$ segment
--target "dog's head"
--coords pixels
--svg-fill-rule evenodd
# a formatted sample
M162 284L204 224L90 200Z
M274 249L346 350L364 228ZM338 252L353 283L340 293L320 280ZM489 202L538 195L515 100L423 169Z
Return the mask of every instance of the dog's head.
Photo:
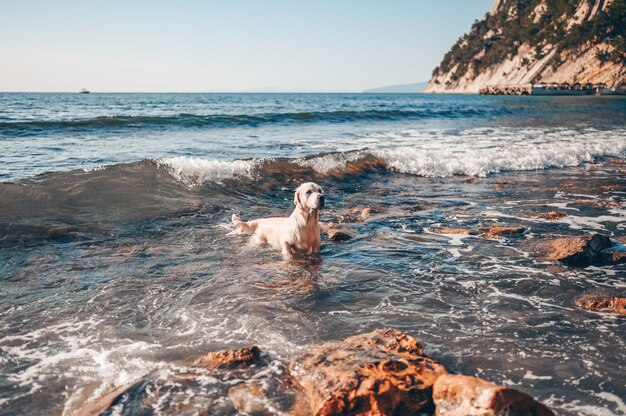
M325 204L325 200L322 188L318 185L311 182L301 184L296 190L294 197L294 204L300 209L304 211L317 210L323 208Z

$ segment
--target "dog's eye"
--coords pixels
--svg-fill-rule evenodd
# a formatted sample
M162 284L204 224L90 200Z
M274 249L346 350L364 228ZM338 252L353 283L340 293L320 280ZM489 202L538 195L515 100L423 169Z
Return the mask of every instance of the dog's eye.
M311 193L311 190L308 190L306 193L307 195Z

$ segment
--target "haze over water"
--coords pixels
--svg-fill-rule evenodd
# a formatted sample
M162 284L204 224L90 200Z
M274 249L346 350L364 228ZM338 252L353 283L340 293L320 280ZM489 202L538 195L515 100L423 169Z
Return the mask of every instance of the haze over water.
M84 401L147 375L117 409L124 415L139 411L180 413L184 400L191 409L209 409L216 414L236 414L226 392L244 376L236 373L205 374L189 382L172 382L171 375L185 372L190 359L212 350L258 344L268 365L254 376L268 385L278 385L290 355L308 344L337 339L383 327L400 328L423 343L427 353L454 372L475 375L523 390L550 406L558 414L626 414L623 369L626 365L624 317L576 309L571 300L588 291L625 295L625 265L571 269L533 256L532 242L546 235L574 235L598 231L618 238L626 235L625 214L626 100L616 97L504 97L367 94L0 94L0 363L0 414L69 414ZM233 234L229 219L234 212L246 218L289 214L292 209L293 189L305 179L320 183L328 194L322 221L351 222L349 209L370 206L376 212L368 221L350 224L356 238L340 244L323 239L321 255L289 264L269 248L249 249L245 237ZM431 233L435 227L472 228L495 224L523 225L526 234L501 240ZM288 393L278 390L265 400L277 412L287 409ZM570 215L554 223L532 215L558 208ZM159 399L149 400L156 388Z

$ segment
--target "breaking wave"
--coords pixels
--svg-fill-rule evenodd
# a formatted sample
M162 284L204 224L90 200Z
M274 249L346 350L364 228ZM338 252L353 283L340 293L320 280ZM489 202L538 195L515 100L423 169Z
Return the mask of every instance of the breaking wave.
M626 141L619 134L611 137L577 135L564 140L550 141L543 137L534 139L530 138L513 142L487 138L469 143L433 143L422 146L407 146L373 149L369 148L358 150L321 154L299 159L275 158L223 161L191 157L179 157L156 159L157 166L168 170L175 179L189 186L194 186L209 182L220 182L226 179L237 178L260 179L269 174L279 172L286 174L306 170L312 175L341 175L382 169L387 172L429 177L447 177L462 175L483 177L492 174L509 171L523 171L576 166L605 157L626 157Z

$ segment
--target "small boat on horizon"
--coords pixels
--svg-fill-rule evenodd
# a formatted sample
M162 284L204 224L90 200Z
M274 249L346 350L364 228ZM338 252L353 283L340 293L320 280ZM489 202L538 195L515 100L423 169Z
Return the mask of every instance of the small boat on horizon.
M84 89L79 90L78 93L81 94L86 94L90 93L90 91L86 89L82 88Z

